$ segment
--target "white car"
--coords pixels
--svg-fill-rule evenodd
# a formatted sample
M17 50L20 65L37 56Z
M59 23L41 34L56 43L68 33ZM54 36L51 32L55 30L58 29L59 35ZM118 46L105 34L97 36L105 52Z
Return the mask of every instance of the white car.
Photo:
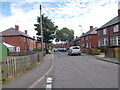
M79 46L71 46L68 51L68 55L81 55L81 51Z

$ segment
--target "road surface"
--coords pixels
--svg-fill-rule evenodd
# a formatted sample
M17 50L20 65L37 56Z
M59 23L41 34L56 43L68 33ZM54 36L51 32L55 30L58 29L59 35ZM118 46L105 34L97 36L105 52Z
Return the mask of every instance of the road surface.
M116 64L111 63L102 61L96 59L95 56L84 54L83 54L80 56L69 56L68 57L67 52L54 52L53 65L54 66L52 72L40 82L37 84L35 88L44 88L48 85L51 85L52 88L118 88L118 65ZM47 78L52 78L52 83L47 83Z

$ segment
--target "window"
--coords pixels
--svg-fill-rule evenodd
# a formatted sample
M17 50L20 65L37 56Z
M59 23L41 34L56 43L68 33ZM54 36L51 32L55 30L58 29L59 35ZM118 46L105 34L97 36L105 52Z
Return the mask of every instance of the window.
M100 41L100 45L103 46L107 46L108 44L108 38L102 38Z
M104 38L104 45L105 47L108 43L108 38Z
M98 31L98 36L100 36L100 31Z
M84 39L84 37L82 37L82 42Z
M28 42L28 38L24 37L24 42L27 43Z
M117 45L117 41L116 37L111 37L111 44L112 46Z
M113 28L113 32L118 32L119 31L118 26L119 25L114 25Z
M89 47L87 42L86 47L88 48Z
M24 45L24 51L28 50L27 49L26 45L25 47Z
M89 40L89 36L86 36L86 40Z
M24 42L26 42L26 38L24 36Z
M120 36L116 36L118 37L111 37L111 46L115 46L120 45Z
M103 29L103 35L107 34L107 33L106 29Z
M120 35L118 38L118 44L120 47Z

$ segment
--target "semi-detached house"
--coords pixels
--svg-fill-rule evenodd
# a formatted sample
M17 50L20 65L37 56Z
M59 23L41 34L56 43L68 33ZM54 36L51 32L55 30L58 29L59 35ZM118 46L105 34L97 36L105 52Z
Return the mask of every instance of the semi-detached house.
M34 36L33 38L31 37L27 34L27 30L25 30L25 33L24 33L20 31L19 30L19 26L17 25L15 25L15 28L10 28L2 32L2 34L3 42L7 43L16 47L16 51L18 52L22 52L30 50L33 50L33 48L36 48L36 41Z
M108 46L114 47L119 46L120 46L120 7L118 11L118 16L117 16L102 26L97 30L99 39L98 41L98 45L101 46L105 47Z
M90 30L87 32L82 34L82 36L80 38L80 47L83 48L93 48L98 46L98 42L97 44L98 40L97 31L96 32L97 28L98 27L93 28L93 26L90 26Z

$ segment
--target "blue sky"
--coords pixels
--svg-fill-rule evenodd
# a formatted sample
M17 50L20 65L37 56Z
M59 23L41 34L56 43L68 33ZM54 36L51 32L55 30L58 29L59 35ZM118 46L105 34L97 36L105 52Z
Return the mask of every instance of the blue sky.
M0 25L1 31L2 31L14 26L15 24L19 25L20 29L20 31L28 30L28 34L31 36L35 36L36 33L34 29L34 24L38 22L36 22L37 16L39 16L39 6L41 3L42 7L42 13L43 13L55 23L59 28L60 29L64 27L68 27L69 29L73 29L75 33L75 36L80 36L81 34L81 30L80 32L81 28L83 32L87 32L89 30L89 26L98 27L98 28L116 16L117 16L118 6L118 1L120 0L1 0L0 5L0 7L2 11L0 14L0 18L1 18L0 22L1 26ZM78 26L81 25L82 27L82 28Z

